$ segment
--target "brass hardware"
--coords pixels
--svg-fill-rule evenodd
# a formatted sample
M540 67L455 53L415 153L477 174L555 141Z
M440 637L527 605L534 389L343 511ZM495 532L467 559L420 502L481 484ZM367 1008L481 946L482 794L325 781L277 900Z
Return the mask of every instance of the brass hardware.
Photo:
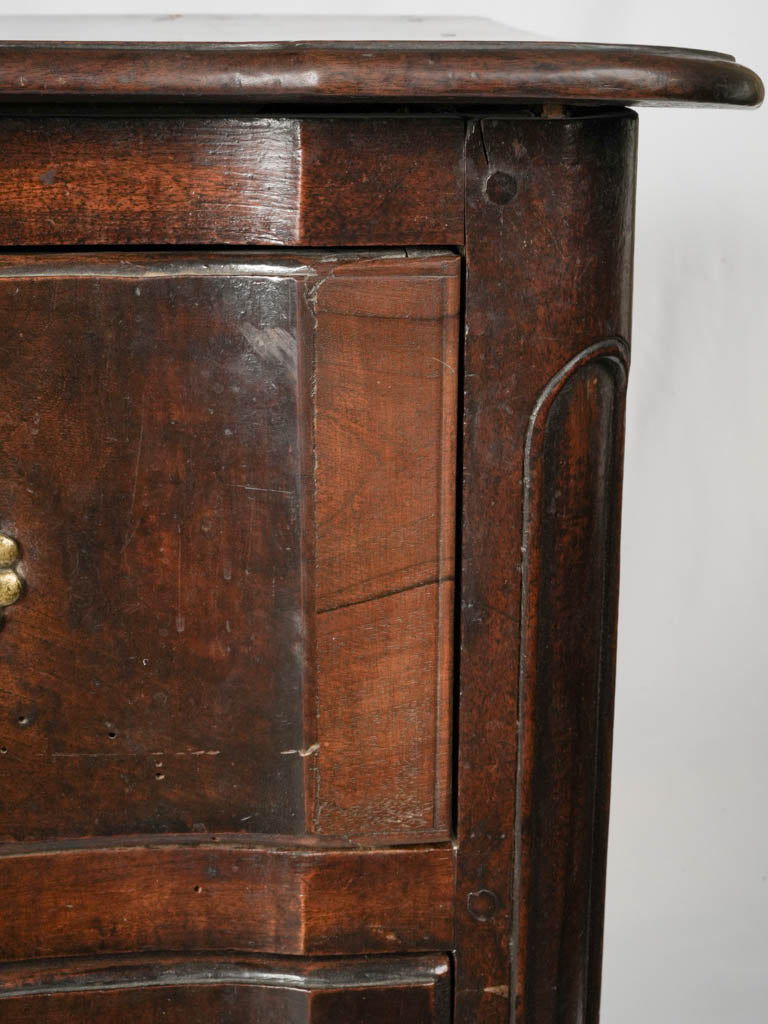
M0 568L5 569L12 568L19 559L19 549L15 540L4 534L0 534Z
M22 593L23 585L21 578L11 569L5 569L0 572L0 607L5 607L13 604L18 600Z
M0 534L0 608L14 604L20 597L23 591L23 581L13 569L20 556L19 546L14 539L4 534Z

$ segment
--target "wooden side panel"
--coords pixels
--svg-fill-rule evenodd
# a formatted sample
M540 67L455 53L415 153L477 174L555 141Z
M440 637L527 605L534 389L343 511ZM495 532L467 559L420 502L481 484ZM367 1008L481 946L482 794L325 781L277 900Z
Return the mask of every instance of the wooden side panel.
M315 828L321 834L447 836L450 823L450 755L459 275L458 257L439 257L429 265L423 260L398 260L365 277L348 273L323 281L317 293L315 460L316 464L317 756L314 760Z
M463 123L459 118L415 119L204 117L16 117L0 119L0 246L115 245L318 245L335 246L460 244L463 240Z
M621 398L612 370L603 361L576 376L573 391L566 389L545 445L525 462L531 420L540 424L541 404L574 359L609 341L609 364L629 336L636 122L629 112L566 118L494 118L470 123L467 156L467 277L461 552L461 624L458 775L456 1023L578 1024L597 1021L610 751L610 712L617 562ZM526 538L523 519L526 488L537 478L549 480L544 514L554 531L547 542L539 529ZM552 652L537 661L526 640L534 616L537 650ZM523 591L526 566L541 565L540 576ZM535 710L520 702L520 678L526 695L540 694ZM578 861L578 878L569 874L573 856ZM532 975L532 957L543 965Z
M618 527L623 431L626 352L623 345L607 342L576 358L545 389L531 424L526 449L521 674L520 682L521 742L519 747L517 853L514 944L517 973L517 996L525 1023L578 1020L579 1008L589 1006L592 945L601 928L602 909L598 899L603 879L613 700Z
M225 836L185 843L144 837L133 843L98 844L92 841L52 850L46 843L30 848L20 844L0 849L3 901L0 961L114 953L221 950L299 955L363 954L447 950L453 946L454 853L450 845L385 849L317 849L257 846Z
M242 958L202 957L195 960L167 957L150 960L140 957L104 958L94 961L51 962L0 970L0 1015L5 1024L34 1020L43 1024L121 1024L128 1019L139 1024L186 1024L190 1021L214 1021L218 1024L387 1024L399 1019L414 1024L449 1024L450 965L444 955L325 961L258 957Z

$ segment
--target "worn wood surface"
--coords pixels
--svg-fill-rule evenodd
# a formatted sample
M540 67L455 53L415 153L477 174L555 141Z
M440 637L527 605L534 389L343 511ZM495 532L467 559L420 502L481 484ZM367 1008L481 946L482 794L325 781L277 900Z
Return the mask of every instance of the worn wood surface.
M382 256L5 257L0 268L0 310L4 323L0 478L4 483L0 528L20 543L26 593L6 614L0 676L5 708L0 728L0 836L11 840L182 831L363 835L424 841L449 835L453 496L458 281L459 260L451 254L405 255Z
M157 109L92 116L8 116L0 120L0 246L315 246L315 250L3 255L0 264L4 374L0 389L0 529L19 540L24 594L2 617L0 752L0 961L0 1019L86 1020L447 1021L445 954L454 953L454 1024L593 1024L597 1021L609 788L623 403L629 336L636 121L627 111L577 112L578 102L759 102L760 81L722 55L655 49L553 46L357 46L0 47L0 93L14 99L237 100L237 107L175 117ZM243 104L329 101L344 102L537 102L513 116L324 116L246 117ZM228 951L313 957L439 952L434 973L389 960L359 967L293 964L303 980L273 986L279 966L181 956ZM319 247L463 245L463 257L442 250L326 251ZM455 573L460 580L459 652L452 650ZM35 966L22 961L57 957L96 959Z
M389 1024L397 1019L416 1024L448 1024L450 1017L450 964L446 956L419 956L364 959L307 960L290 958L204 956L193 959L167 955L159 957L103 957L93 960L48 961L0 968L0 1015L5 1024L34 1020L43 1024L69 1024L73 1021L121 1024L127 1019L143 1024L201 1021L214 1021L218 1024L311 1024Z
M178 839L92 840L69 844L10 844L0 847L0 871L3 881L3 927L0 937L0 961L92 954L176 950L233 950L290 954L326 955L449 950L453 944L454 853L450 845L400 847L388 849L316 849L294 845L266 846L225 836L182 842Z
M458 760L458 843L456 1020L527 1024L597 1020L609 760L623 378L620 366L629 332L636 121L627 112L576 119L485 119L470 125L467 177L467 280L461 552L461 628Z
M2 529L21 544L26 592L21 602L6 612L0 666L4 711L1 730L0 836L9 839L186 831L302 832L304 825L302 765L282 751L303 746L302 699L306 609L302 593L301 517L303 502L300 408L310 341L298 329L301 278L276 264L274 276L230 273L224 263L216 276L200 276L196 262L174 268L172 258L143 265L96 256L73 274L65 260L40 257L0 266L0 315L6 327L0 344L8 370L0 387Z
M760 78L725 54L663 47L551 42L398 42L378 42L210 44L200 43L0 43L0 96L16 100L49 99L194 100L278 104L346 102L352 104L454 102L464 103L568 101L575 103L729 104L756 105L764 98Z
M430 268L423 259L415 262L413 275L404 275L400 261L391 261L392 275L355 275L352 265L319 286L316 299L315 428L317 503L316 574L317 622L317 722L322 741L316 758L315 819L318 832L380 834L395 832L449 834L450 813L453 586L460 265L458 257L442 257Z
M522 1001L521 1021L597 1019L602 902L613 701L618 534L627 354L625 343L607 341L585 350L555 376L541 395L526 438L521 672L519 701L522 737L519 755L515 950L518 993Z
M333 246L462 244L463 239L463 122L458 118L262 118L238 116L159 117L112 116L101 117L0 118L0 246L109 245L296 245Z

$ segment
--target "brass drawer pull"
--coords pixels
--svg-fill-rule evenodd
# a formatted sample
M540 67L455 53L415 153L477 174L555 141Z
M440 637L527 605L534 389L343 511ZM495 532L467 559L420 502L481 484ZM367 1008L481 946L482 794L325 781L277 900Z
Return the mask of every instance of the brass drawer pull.
M0 534L0 607L6 607L15 603L20 597L23 591L23 583L19 575L15 572L14 567L20 556L18 545L12 538L4 534Z

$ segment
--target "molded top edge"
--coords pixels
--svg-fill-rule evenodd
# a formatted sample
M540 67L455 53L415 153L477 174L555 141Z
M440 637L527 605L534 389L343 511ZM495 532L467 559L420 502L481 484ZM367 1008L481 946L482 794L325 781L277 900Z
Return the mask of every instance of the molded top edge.
M754 72L736 63L731 56L715 52L664 47L528 41L407 41L264 43L144 42L0 42L0 96L6 100L178 102L210 101L243 104L375 104L390 103L515 104L546 103L585 104L758 106L764 98L763 84Z

